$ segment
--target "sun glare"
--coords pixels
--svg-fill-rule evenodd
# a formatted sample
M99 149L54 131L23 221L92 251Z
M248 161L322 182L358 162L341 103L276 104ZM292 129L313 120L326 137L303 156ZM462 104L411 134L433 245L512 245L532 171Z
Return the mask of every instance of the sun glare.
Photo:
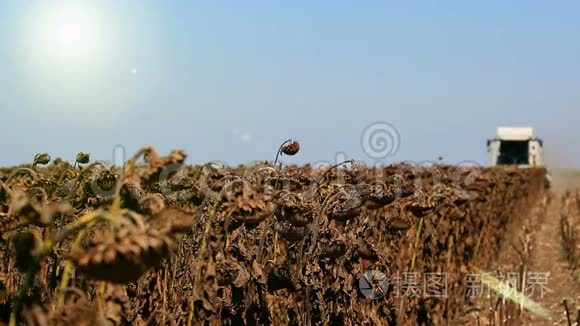
M73 48L80 45L83 39L83 27L81 22L77 19L72 19L74 20L62 22L61 26L58 27L56 31L56 39L59 44L64 48Z
M78 113L86 117L86 113L94 108L91 101L83 100L92 97L96 89L103 87L102 81L113 71L115 54L114 49L116 26L114 13L101 1L49 0L43 1L31 2L22 23L22 66L31 94L34 94L36 100L51 104L42 107L51 112L66 112L69 117Z
M97 10L93 7L89 6L89 2L80 1L74 2L50 2L46 1L38 8L31 17L31 41L39 52L35 53L51 61L46 63L55 63L54 61L65 63L84 63L96 59L102 46L101 23Z

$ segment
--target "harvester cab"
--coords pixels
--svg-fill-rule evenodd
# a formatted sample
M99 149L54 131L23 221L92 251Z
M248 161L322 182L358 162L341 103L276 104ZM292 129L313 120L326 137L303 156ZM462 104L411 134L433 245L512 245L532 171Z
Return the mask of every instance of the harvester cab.
M543 148L543 144L542 140L534 137L533 132L533 128L529 127L499 127L497 130L497 137L493 139L488 140L487 144L490 161L491 166L502 165L515 165L521 167L540 167L544 165Z

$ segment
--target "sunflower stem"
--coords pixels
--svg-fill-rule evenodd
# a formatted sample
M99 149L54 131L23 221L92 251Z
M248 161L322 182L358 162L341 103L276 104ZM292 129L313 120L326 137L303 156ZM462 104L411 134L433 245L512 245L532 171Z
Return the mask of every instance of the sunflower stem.
M73 186L70 190L66 197L67 200L71 200L76 192L78 185L83 177L90 171L93 167L98 166L104 167L104 163L103 163L99 161L95 161L88 166L83 170L81 172L74 181Z
M415 237L415 240L413 250L412 259L411 259L409 271L411 272L413 270L417 254L418 246L419 246L420 236L422 229L424 217L421 217L420 221L419 221Z
M293 140L289 139L285 141L279 146L274 162L274 166L276 166L279 157L282 151L282 148L287 144Z
M38 180L38 174L32 169L21 167L23 168L19 168L13 171L6 180L5 182L7 183L13 179L13 178L19 174L24 173L26 173L30 175L35 181Z

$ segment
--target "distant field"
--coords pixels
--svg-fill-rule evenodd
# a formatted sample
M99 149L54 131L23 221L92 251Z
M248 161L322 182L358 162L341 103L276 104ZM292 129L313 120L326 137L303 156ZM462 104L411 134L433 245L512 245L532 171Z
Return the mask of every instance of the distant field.
M551 176L552 175L555 186L565 188L580 188L580 169L555 169L550 171Z

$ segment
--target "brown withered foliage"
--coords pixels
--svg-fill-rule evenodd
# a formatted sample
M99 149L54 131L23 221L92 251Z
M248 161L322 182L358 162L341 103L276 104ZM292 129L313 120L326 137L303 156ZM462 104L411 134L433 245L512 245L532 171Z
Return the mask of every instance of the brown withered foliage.
M567 261L572 272L575 273L580 265L580 238L578 234L580 231L578 227L580 220L580 191L577 190L574 194L569 191L563 194L561 199L562 203L562 206L560 214L560 231L562 246Z
M0 170L0 324L14 321L32 325L85 325L208 324L251 325L258 324L329 325L439 324L461 318L468 302L466 276L476 268L484 268L493 260L509 223L525 218L531 203L544 194L544 169L471 168L437 165L425 168L399 163L380 168L352 162L328 168L282 166L266 162L232 168L211 164L203 166L184 166L185 152L176 150L164 157L148 146L122 168L93 163L83 156L81 169L61 159L44 166L51 157L39 156L34 165ZM359 281L368 271L380 271L391 277L404 273L446 272L450 286L446 297L404 296L391 287L377 299L368 299L359 288ZM301 148L296 141L286 141L278 154L295 155Z

